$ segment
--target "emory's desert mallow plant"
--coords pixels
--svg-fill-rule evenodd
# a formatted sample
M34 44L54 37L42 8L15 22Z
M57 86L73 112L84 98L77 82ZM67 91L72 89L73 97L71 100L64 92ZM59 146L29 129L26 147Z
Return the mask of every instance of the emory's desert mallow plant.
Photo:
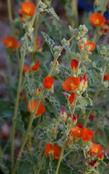
M64 29L57 39L52 31L52 26L48 27L47 24L47 20L53 20L56 30L59 30L61 21L51 6L50 1L44 2L39 0L36 5L31 1L25 1L20 4L19 17L13 21L12 20L11 26L13 30L13 34L4 38L3 43L7 50L10 59L13 57L17 59L18 71L18 78L16 82L17 92L17 96L14 95L10 96L15 107L10 130L10 138L5 150L2 143L1 147L2 157L8 152L9 157L8 161L1 158L1 168L5 173L9 173L11 171L12 174L19 173L34 173L39 174L52 173L57 174L61 173L88 174L102 174L108 166L105 155L105 148L107 148L107 142L100 141L100 136L97 136L97 122L99 119L98 113L101 117L103 110L96 106L96 99L108 92L109 82L109 71L108 46L101 45L97 45L98 40L104 33L104 28L107 26L105 18L101 12L93 12L89 17L89 21L92 26L91 32L93 36L91 39L88 29L85 25L81 25L77 28L74 29L72 26L66 27L64 36ZM104 131L105 141L107 141L107 136Z

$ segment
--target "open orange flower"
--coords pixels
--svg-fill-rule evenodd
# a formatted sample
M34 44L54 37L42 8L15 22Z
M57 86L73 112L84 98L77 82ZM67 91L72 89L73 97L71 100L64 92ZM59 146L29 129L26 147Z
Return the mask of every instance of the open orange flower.
M59 159L61 151L61 149L58 145L49 143L48 142L45 146L45 153L46 157L49 157L50 155L53 156L54 159L57 160Z
M89 129L82 126L82 127L78 125L74 127L70 130L69 137L72 138L70 137L75 138L79 138L83 140L85 142L91 141L93 137L93 133L94 134L92 130Z
M86 47L88 52L92 52L96 47L96 43L92 41L88 41L90 40L86 41L84 45L85 47L85 49Z
M34 15L35 13L36 7L34 3L29 1L26 1L21 4L21 8L20 11L22 15L30 16L30 17Z
M94 134L93 131L87 128L82 128L82 132L81 139L85 142L91 141L92 139Z
M47 89L53 88L52 87L54 82L54 78L51 76L46 76L43 80L43 86Z
M20 43L15 37L11 36L6 36L8 37L4 38L3 43L6 48L12 49L16 49L20 47Z
M71 67L74 72L77 71L79 63L80 62L76 59L72 59L71 62Z
M109 73L105 73L107 74L104 74L103 80L105 81L109 81Z
M81 40L78 42L78 48L79 46L80 50L82 50L86 49L89 53L93 51L96 47L96 43L92 41L88 40L84 42L85 41Z
M72 91L73 93L73 91L78 89L80 84L80 77L75 77L71 76L67 78L62 84L62 86L63 90L64 90L71 93Z
M82 128L78 126L73 127L70 131L69 136L71 139L74 138L81 138L82 134Z
M31 99L30 101L29 99L28 106L28 110L30 113L34 113L35 112L36 117L38 117L42 115L46 110L44 105L41 101L37 100L35 100Z
M105 18L102 14L98 12L96 12L92 13L89 17L89 20L91 24L92 25L96 27L100 27L104 25L106 20L105 19Z
M103 157L104 152L104 148L99 144L93 143L90 148L89 151L90 155L97 156L101 158Z

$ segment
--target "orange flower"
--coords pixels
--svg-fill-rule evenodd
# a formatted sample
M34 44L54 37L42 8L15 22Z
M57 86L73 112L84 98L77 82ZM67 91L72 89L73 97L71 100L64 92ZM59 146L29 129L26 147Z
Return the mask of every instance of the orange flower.
M76 126L74 127L70 130L69 137L72 138L81 138L82 134L82 128L78 127L80 126Z
M87 128L82 128L82 133L81 137L84 142L87 142L92 140L94 134L93 131Z
M85 42L82 38L80 41L79 39L78 45L80 49L80 50L84 50L85 48L88 52L92 52L96 47L96 43L94 42L89 40L85 40Z
M40 60L37 60L36 62L31 68L32 71L37 71L39 69L40 65Z
M95 42L90 41L86 41L84 45L84 46L87 50L88 52L92 52L96 47L96 46Z
M34 15L35 14L36 6L35 7L34 3L27 1L25 3L24 1L21 5L21 7L20 11L22 15L30 16L30 17Z
M109 73L105 73L107 74L104 74L103 80L105 81L109 81Z
M92 13L89 17L89 20L91 24L92 25L96 27L100 27L104 25L106 20L105 19L105 18L102 14L98 12L96 12Z
M42 115L46 110L44 105L41 101L37 100L35 100L31 99L30 101L29 99L28 106L28 111L32 113L36 112L35 113L36 117L38 117Z
M82 126L76 125L78 126L73 127L70 131L69 136L73 138L80 138L85 142L91 141L93 137L93 131L89 129Z
M45 146L45 153L46 157L50 156L51 154L55 160L58 160L60 156L61 150L61 149L58 145L49 143L48 142Z
M3 42L4 46L10 49L16 49L20 47L20 43L17 39L12 36L6 36L8 37L4 38Z
M68 100L70 104L74 104L76 98L76 94L75 93L71 93L69 97L68 96Z
M23 68L23 72L26 73L30 72L30 68L29 65L25 64L24 64Z
M98 156L99 157L103 157L103 156L104 152L103 154L104 150L103 147L99 144L97 144L93 143L90 148L89 151L90 155Z
M71 76L67 78L62 84L63 91L64 90L68 92L71 92L78 89L80 84L80 77L75 77Z
M79 46L80 50L82 50L86 49L89 53L93 51L96 47L96 46L95 42L93 42L89 40L88 40L84 42L81 40L78 42L78 48Z
M29 66L30 65L24 64L23 71L25 73L36 71L39 69L40 65L40 60L37 60L35 64L31 67Z
M47 89L53 88L52 87L54 82L54 78L51 76L46 76L43 80L43 86Z
M79 62L78 61L77 59L72 59L71 62L71 67L74 72L77 71Z

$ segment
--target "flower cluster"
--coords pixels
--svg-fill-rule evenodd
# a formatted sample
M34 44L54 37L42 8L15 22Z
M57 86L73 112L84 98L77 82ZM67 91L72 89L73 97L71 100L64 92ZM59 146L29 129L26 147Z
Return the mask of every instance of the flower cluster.
M89 174L96 171L96 166L98 171L100 162L105 159L105 150L106 144L102 141L100 136L106 132L107 126L104 130L104 123L102 119L104 114L103 107L99 106L99 102L96 97L103 98L101 94L105 94L109 86L109 62L108 58L109 54L106 46L102 49L98 49L99 39L104 33L108 31L109 27L102 12L94 12L89 14L89 22L91 26L89 31L85 25L81 25L75 29L70 26L69 29L65 26L65 31L60 29L61 22L51 5L49 1L38 1L38 5L29 0L27 0L20 3L19 14L18 18L12 24L15 32L13 36L8 36L3 39L3 44L6 48L9 58L13 57L17 57L19 74L15 84L16 85L13 94L10 93L10 102L17 88L17 93L13 117L11 123L12 131L11 140L6 148L11 146L11 156L6 164L10 165L11 160L11 173L14 174L17 172L22 171L23 161L25 167L25 159L30 165L30 173L34 172L40 174L52 173L59 174L65 168L68 173L72 173L72 171L77 174L83 169L82 173ZM5 128L1 127L1 132L0 136L2 144L1 148L6 144L7 138L9 135L9 126L3 124ZM17 146L15 141L19 136L19 142ZM11 104L11 114L14 103L14 100ZM90 34L94 33L94 37L90 38ZM78 167L77 160L80 164L81 168ZM81 159L85 160L81 164ZM52 20L53 17L56 20ZM15 35L17 32L17 38ZM102 125L100 124L102 120Z

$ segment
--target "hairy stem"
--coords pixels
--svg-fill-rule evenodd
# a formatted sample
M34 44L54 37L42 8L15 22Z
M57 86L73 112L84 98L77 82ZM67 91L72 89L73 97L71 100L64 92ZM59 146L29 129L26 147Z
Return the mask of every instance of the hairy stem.
M13 22L12 11L12 1L11 0L7 0L8 12L8 17L11 24Z
M104 13L106 9L107 5L109 2L109 0L105 0L103 6L102 13Z
M60 157L59 159L56 170L55 174L59 174L59 171L60 167L64 154L65 147L66 143L63 145L63 149L62 147Z
M15 131L16 123L17 113L19 105L19 101L21 88L23 75L23 68L25 56L22 56L21 59L21 63L20 70L19 79L17 91L17 95L15 105L14 114L12 120L12 127L11 142L11 170L13 170L14 162L14 152L15 146L14 148L15 140L14 139L15 135Z
M71 4L72 12L74 19L73 21L71 18L71 23L73 26L77 26L78 24L78 13L77 4L77 0L71 0Z
M26 143L28 139L29 132L30 132L33 120L33 117L31 117L29 123L28 128L24 137L22 145L20 149L20 151L18 155L18 156L15 167L12 172L12 174L15 174L17 169L18 168L21 157Z
M22 155L24 148L28 140L28 138L30 134L32 126L33 121L34 119L34 115L37 111L40 103L43 96L43 90L39 97L39 99L40 97L39 102L35 109L34 113L31 114L28 126L27 130L24 136L22 144L17 158L15 166L13 170L13 173L11 174L15 174L17 169L19 166L19 165Z

